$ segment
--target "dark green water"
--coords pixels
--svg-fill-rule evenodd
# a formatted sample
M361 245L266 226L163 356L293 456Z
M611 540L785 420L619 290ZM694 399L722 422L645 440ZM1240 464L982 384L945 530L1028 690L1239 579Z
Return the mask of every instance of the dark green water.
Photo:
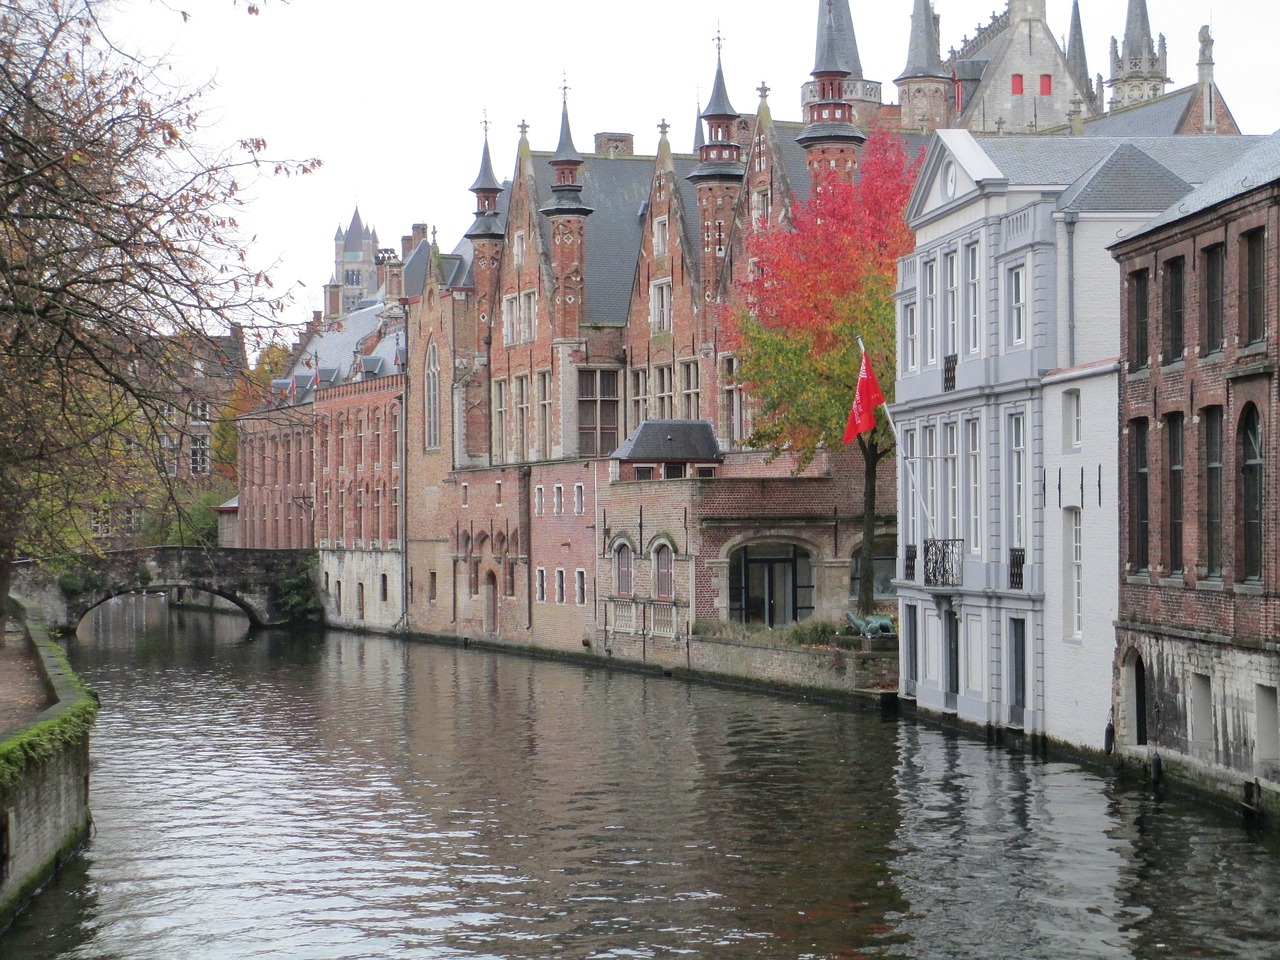
M82 855L0 939L2 960L261 958L854 958L1280 957L1280 850L1213 810L1154 800L1067 765L1042 763L858 712L632 674L338 633L320 637L246 636L242 621L222 616L166 613L129 603L100 608L70 646L74 663L102 697L92 789L97 834Z

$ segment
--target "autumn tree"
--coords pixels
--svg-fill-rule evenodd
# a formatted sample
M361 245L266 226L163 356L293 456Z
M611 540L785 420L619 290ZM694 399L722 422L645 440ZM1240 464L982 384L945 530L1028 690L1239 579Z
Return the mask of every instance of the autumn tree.
M101 26L105 0L5 0L0 17L0 381L0 599L8 596L11 561L22 553L47 556L78 549L87 541L97 498L166 488L165 455L159 444L171 428L172 404L181 384L176 355L198 352L237 322L253 337L271 328L282 304L265 275L252 267L236 221L245 183L258 174L305 172L316 165L268 163L261 140L245 140L222 152L209 152L198 143L198 91L175 90L163 76L163 65L122 55Z
M737 378L754 398L751 442L758 447L795 454L802 469L820 449L840 446L856 387L861 354L857 338L862 337L877 377L890 402L895 374L895 326L894 293L897 259L911 251L915 240L903 217L920 162L908 157L899 137L885 129L873 130L861 153L856 183L848 184L833 173L819 183L809 202L793 212L793 226L759 231L748 243L756 273L747 290L747 303L736 314L739 368ZM864 501L859 608L864 615L874 609L873 575L877 467L894 452L893 437L881 410L875 430L856 437L864 468L862 475Z

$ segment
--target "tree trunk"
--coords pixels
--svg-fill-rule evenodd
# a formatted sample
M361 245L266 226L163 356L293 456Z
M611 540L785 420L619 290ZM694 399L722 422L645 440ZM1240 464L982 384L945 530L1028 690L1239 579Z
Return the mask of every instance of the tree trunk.
M859 446L863 455L864 467L863 515L858 604L859 616L866 617L874 612L874 574L878 461L884 456L874 438L859 437Z
M12 564L17 552L11 547L0 543L0 648L5 647L5 637L10 616L10 608L11 600L9 594L11 582Z

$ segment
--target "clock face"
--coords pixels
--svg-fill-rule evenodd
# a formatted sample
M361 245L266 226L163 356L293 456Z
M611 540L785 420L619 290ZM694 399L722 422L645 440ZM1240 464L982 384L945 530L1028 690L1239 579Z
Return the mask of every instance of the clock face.
M956 169L953 162L949 162L944 166L942 187L944 196L949 199L954 197L956 192L957 176Z

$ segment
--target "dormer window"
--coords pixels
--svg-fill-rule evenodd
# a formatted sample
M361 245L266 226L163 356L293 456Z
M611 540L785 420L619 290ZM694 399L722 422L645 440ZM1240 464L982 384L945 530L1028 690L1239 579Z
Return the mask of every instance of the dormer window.
M653 225L653 250L654 256L665 256L668 251L668 218L664 216L655 219Z
M514 265L518 268L522 266L525 258L525 235L524 231L517 231L514 237L513 252Z

